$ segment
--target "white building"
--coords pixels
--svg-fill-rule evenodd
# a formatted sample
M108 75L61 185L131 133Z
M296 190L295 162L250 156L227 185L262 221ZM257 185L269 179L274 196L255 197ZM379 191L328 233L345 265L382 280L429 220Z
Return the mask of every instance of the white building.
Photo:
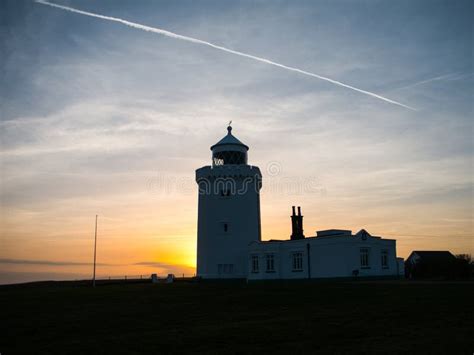
M383 277L403 275L403 259L396 257L396 241L391 239L384 239L371 235L363 229L354 235L350 230L334 230L318 231L316 236L301 239L279 240L273 240L261 242L254 242L249 245L249 280L294 279L357 277Z
M247 155L248 147L232 135L232 129L229 125L227 136L211 147L212 155L212 166L206 166L196 170L196 181L199 186L198 225L197 276L207 279L232 278L246 278L250 280L301 279L380 276L398 276L403 274L403 259L396 257L396 241L371 235L363 229L354 235L348 230L335 230L317 231L316 236L306 238L303 233L303 217L299 206L297 215L294 206L291 218L292 226L292 234L289 240L279 240L261 241L260 214L260 202L261 174L259 168L247 164Z

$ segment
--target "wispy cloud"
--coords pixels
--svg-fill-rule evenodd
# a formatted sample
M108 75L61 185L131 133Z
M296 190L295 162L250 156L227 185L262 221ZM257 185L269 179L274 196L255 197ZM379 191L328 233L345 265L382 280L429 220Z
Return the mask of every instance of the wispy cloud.
M167 263L156 261L141 261L143 262L138 262L133 264L133 265L142 266L154 267L167 268L174 268L178 267L191 268L191 267L184 265L175 264Z
M109 21L120 23L127 26L145 31L155 33L176 39L182 40L211 47L212 48L236 55L244 57L295 72L320 79L331 83L384 101L393 104L412 110L417 110L414 108L409 106L388 98L366 90L361 89L345 83L317 74L275 62L268 59L237 51L202 40L182 35L162 29L144 25L114 17L106 16L81 10L66 6L56 4L41 0L36 0L37 3L53 7L87 16L93 17Z
M20 259L0 258L0 264L32 265L59 266L88 266L93 264L86 262L64 261L38 260L28 259ZM117 264L101 263L97 263L98 266L124 266L131 265L153 267L163 268L167 269L172 268L191 268L191 267L184 265L155 261L142 261L131 264Z
M432 82L439 81L444 81L460 80L468 77L473 75L473 73L467 73L453 72L455 73L451 73L433 77L416 82L396 89L397 90L401 90L415 87L427 84Z
M133 264L136 265L145 266L160 267L165 267L170 265L168 264L159 262L151 261L142 261L144 262L138 262Z
M40 260L20 259L16 259L0 258L0 264L11 264L32 265L36 265L59 266L83 266L92 265L92 263L81 262L65 261L60 261ZM99 263L96 265L105 266L112 266L112 264Z

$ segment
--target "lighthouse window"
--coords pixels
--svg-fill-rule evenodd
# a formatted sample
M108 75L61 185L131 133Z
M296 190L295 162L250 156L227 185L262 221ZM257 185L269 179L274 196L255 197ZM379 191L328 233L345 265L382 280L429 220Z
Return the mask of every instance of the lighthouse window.
M275 272L274 261L274 255L272 254L267 254L266 257L266 272Z
M232 274L233 272L233 264L224 264L224 273L227 274Z
M217 166L224 165L224 161L225 160L214 157L213 160L215 166Z
M224 165L235 164L239 165L248 163L247 162L247 154L243 152L233 151L225 151L221 152L217 152L213 154L213 164L216 166Z
M231 189L223 189L220 191L220 195L223 197L229 197L231 194Z
M222 221L220 222L219 223L219 231L223 234L230 234L230 227L231 227L229 222L227 221Z
M233 274L234 269L234 265L232 264L218 264L218 274Z
M292 268L293 271L302 271L303 269L303 254L300 252L295 252L297 253L293 253L293 257Z

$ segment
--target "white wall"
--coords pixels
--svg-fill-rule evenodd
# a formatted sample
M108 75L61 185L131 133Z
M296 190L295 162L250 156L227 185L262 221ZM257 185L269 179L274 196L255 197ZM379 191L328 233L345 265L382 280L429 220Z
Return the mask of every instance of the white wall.
M206 166L196 171L196 180L205 179L209 183L210 191L199 194L198 207L198 235L197 258L197 276L204 278L246 278L248 273L248 246L251 242L260 240L260 214L259 187L255 189L256 182L261 180L261 174L258 167L246 165L226 165L213 167ZM235 181L235 190L230 197L222 197L217 185L229 187L225 182ZM219 270L218 264L225 265L233 265L232 272ZM226 222L228 226L228 232L224 231L223 226Z
M354 269L359 271L359 277L372 276L397 276L399 268L396 256L396 240L384 239L368 236L364 241L360 236L335 237L315 237L299 240L279 242L266 242L250 243L249 248L249 280L294 279L308 278L308 254L307 245L310 244L310 266L311 278L323 278L352 277ZM293 253L303 252L303 271L292 271ZM274 253L276 270L273 274L265 271L265 256L270 253ZM360 264L360 248L369 248L369 268L362 268ZM251 255L259 255L259 273L253 273L251 269ZM382 250L388 250L388 268L382 268L381 257Z

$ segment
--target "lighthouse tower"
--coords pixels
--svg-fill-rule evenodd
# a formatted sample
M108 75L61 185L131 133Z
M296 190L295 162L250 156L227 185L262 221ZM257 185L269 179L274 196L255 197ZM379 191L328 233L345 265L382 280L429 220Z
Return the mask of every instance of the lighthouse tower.
M208 279L227 278L246 278L248 273L248 243L261 240L260 223L260 201L259 194L261 186L261 174L259 168L247 164L247 153L249 148L232 134L232 128L229 124L227 128L227 135L217 143L211 147L212 155L212 166L205 166L196 170L196 181L199 187L197 253L197 276Z

